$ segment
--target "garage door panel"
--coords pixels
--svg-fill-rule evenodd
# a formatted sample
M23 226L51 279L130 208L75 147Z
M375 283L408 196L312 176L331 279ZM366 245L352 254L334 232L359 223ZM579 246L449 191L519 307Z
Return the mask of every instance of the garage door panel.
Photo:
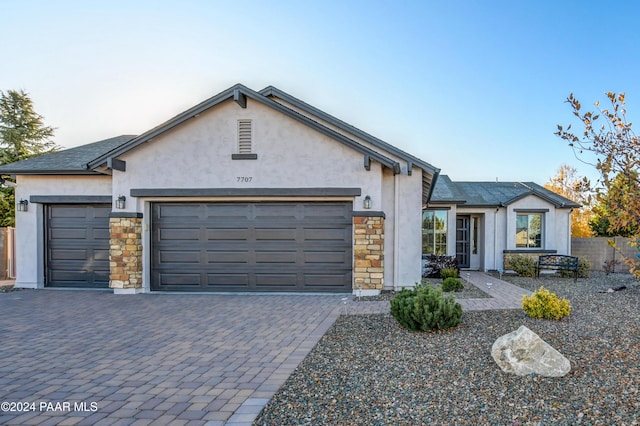
M278 291L282 291L284 287L287 287L294 290L297 285L298 281L298 274L296 273L285 274L279 273L255 273L256 287L262 287L261 291L266 291L265 287L271 288L278 287Z
M218 263L216 264L229 263L234 264L239 263L245 265L248 263L249 250L245 250L239 251L211 251L207 252L208 263Z
M246 240L250 237L248 229L209 229L207 232L207 240Z
M330 251L326 252L308 251L304 251L304 257L305 263L310 264L320 264L324 263L333 264L343 264L349 260L347 257L351 255L345 251Z
M295 264L298 259L298 251L255 251L255 262L259 264L261 263L263 264L267 263L272 264L286 263Z
M295 220L300 215L300 211L298 205L288 204L254 204L254 218L257 220L263 220L267 221L272 220L282 221L287 220Z
M344 242L345 240L345 229L335 228L320 229L314 228L316 229L304 229L304 240L332 241L330 240Z
M337 272L333 274L327 273L305 274L304 278L304 282L305 286L310 288L315 287L330 288L335 289L340 287L339 283L350 277L346 277L344 273Z
M51 238L55 239L56 243L59 243L65 240L85 240L87 237L87 229L71 228L63 228L59 229L51 229L50 234Z
M171 290L176 288L162 277L167 274L199 273L206 282L183 289L197 291L309 291L311 285L314 291L351 292L352 236L351 203L307 202L303 203L172 203L171 216L167 217L167 203L153 203L152 208L152 290ZM197 263L171 263L162 261L167 252L198 252L203 254ZM168 227L174 239L160 239ZM187 218L178 226L176 218ZM192 214L179 213L182 209Z
M219 288L225 286L236 286L244 288L242 289L247 289L249 285L249 274L245 273L239 273L235 274L229 273L219 273L217 274L211 273L207 274L208 284L208 288L215 287ZM220 291L226 291L225 289Z
M267 241L276 240L295 241L297 237L297 229L269 228L255 228L255 237L256 241Z
M186 241L184 240L196 241L200 239L200 229L177 229L169 228L167 229L161 229L159 237L160 241Z
M312 219L324 222L336 219L340 221L347 215L351 214L351 206L337 204L331 205L326 205L308 204L303 206L303 218L307 220Z
M201 278L200 274L188 273L175 274L169 273L165 273L160 276L161 285L166 286L193 286L200 287L201 283Z
M201 260L201 255L200 251L188 251L163 251L159 252L159 259L160 263L165 264L181 263L198 264Z
M97 204L95 205L49 205L45 206L46 216L45 226L46 230L46 274L45 287L71 287L108 288L109 282L109 221L108 217L112 207L107 204Z

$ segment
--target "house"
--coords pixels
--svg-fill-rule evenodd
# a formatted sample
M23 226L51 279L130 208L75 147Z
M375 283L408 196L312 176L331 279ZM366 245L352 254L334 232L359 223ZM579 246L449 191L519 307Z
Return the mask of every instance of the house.
M375 293L386 287L414 285L421 278L421 209L431 197L439 170L428 163L339 120L272 86L256 92L239 83L140 135L124 135L0 167L0 175L15 177L19 210L16 214L17 288L57 287L110 288L116 293L161 292L350 292L362 289L362 294Z
M376 294L381 290L414 285L421 280L423 252L457 256L461 267L481 270L502 269L505 253L570 253L570 210L580 206L533 183L452 182L447 176L439 176L439 169L272 86L257 92L238 84L187 110L141 135L124 135L0 167L0 176L16 178L16 253L17 273L16 288L111 288L115 293L164 292L317 292Z
M445 175L440 175L434 189L432 196L423 212L423 253L428 254L441 254L456 257L461 268L485 271L509 269L508 261L511 256L519 254L535 257L545 254L571 254L570 214L573 210L582 206L533 182L455 182Z

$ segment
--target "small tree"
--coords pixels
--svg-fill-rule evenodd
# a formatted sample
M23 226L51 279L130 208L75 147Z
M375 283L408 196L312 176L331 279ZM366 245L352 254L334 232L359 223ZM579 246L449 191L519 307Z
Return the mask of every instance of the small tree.
M574 116L577 117L583 128L580 132L573 133L570 125L565 128L559 124L555 134L567 142L579 158L587 152L595 155L597 161L594 165L600 174L599 182L601 186L597 191L599 202L605 201L604 209L599 212L605 212L609 225L608 231L615 230L629 230L632 237L631 244L636 247L640 231L640 145L640 140L632 130L632 124L626 117L625 93L607 92L610 107L601 107L599 102L595 102L595 111L581 112L582 105L571 93L566 101L571 107ZM631 270L640 279L640 271L634 259L625 259Z
M577 169L566 164L562 164L558 169L555 176L550 179L545 185L545 188L576 202L583 205L583 207L572 212L571 217L571 235L574 237L592 237L592 232L589 223L593 216L592 209L592 198L590 188L590 182L585 178L580 178L577 174Z
M54 134L54 128L44 125L43 117L36 113L29 95L22 90L18 91L9 90L6 92L0 91L0 165L14 162L56 151L57 147L51 139ZM0 188L0 226L14 226L14 188Z

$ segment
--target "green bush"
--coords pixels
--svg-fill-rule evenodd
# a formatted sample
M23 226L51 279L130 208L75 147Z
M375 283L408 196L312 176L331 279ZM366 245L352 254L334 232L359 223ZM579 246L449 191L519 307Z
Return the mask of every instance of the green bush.
M433 288L428 284L418 284L414 289L402 289L391 301L391 313L398 322L404 327L411 330L440 330L454 327L460 324L462 315L462 306L454 300L452 296L444 296L441 288Z
M522 303L522 307L526 314L533 318L542 319L540 318L558 320L570 315L571 307L569 301L558 297L557 294L550 292L542 286L530 296L523 295Z
M453 278L457 278L458 276L458 270L454 268L445 268L440 271L440 276L442 279Z
M588 259L583 258L579 258L578 263L578 278L588 278L590 275L591 264ZM574 272L566 270L559 270L559 275L564 278L574 278Z
M528 277L535 277L536 273L536 261L532 258L528 256L522 255L514 255L510 257L509 262L510 269L516 272L519 276Z
M449 277L443 280L442 289L445 292L458 291L462 290L464 287L460 279L452 277Z

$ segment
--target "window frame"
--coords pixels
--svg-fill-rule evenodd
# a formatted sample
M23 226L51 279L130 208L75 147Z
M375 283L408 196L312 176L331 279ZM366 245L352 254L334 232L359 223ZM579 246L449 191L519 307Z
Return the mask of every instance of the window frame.
M441 209L422 210L422 256L431 254L440 255L447 255L448 241L448 216L449 210ZM427 219L427 215L432 215L432 229L425 228L425 222ZM439 223L444 226L438 229L438 222Z
M545 211L533 211L521 210L514 212L516 213L515 234L514 236L516 249L535 250L539 250L544 249L545 241ZM539 235L536 237L534 233L533 239L531 229L532 221L533 217L539 217ZM518 234L524 229L526 230L525 243L519 243L519 239ZM519 218L526 217L527 219L527 225L526 227L519 225ZM531 242L533 240L533 245Z

